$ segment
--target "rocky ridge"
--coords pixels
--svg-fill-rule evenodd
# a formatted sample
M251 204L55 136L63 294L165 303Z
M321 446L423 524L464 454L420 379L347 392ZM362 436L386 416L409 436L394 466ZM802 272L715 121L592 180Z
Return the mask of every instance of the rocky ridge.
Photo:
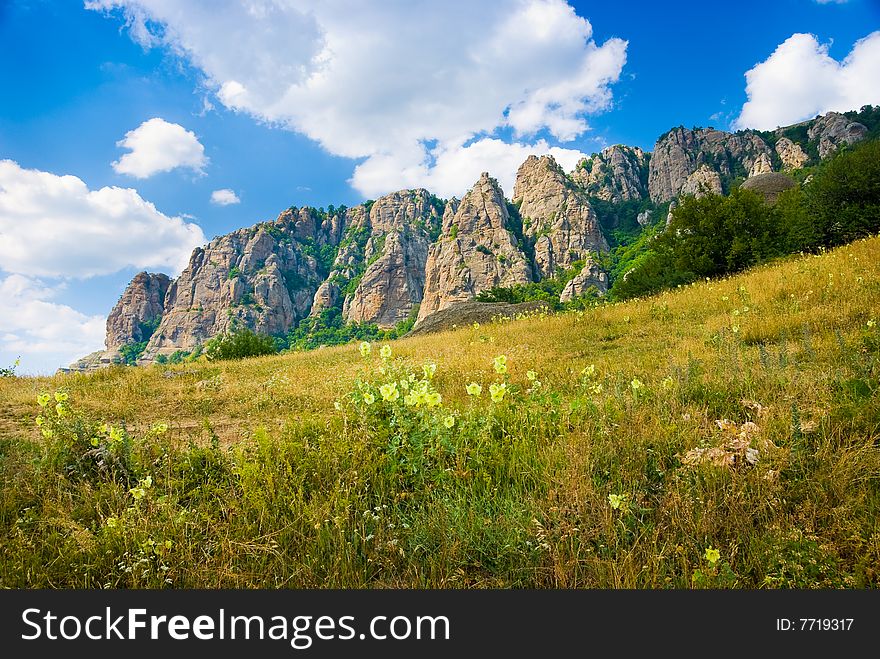
M527 259L510 228L510 217L505 198L497 181L484 172L473 188L464 195L454 214L444 213L444 222L440 239L429 251L425 269L425 291L417 322L437 311L473 298L479 293L494 287L528 283L532 280L532 271Z
M778 172L797 170L865 137L868 128L842 114L832 114L773 132L741 131L735 134L711 129L675 128L659 138L652 153L616 144L584 160L568 175L550 156L529 157L519 169L510 204L495 179L485 172L462 200L441 201L425 190L401 190L351 208L320 210L290 207L275 220L220 236L193 252L188 266L174 282L164 275L138 274L133 280L108 318L106 348L72 364L74 371L99 368L121 360L121 347L147 342L139 364L161 360L178 351L197 351L209 338L241 326L269 334L284 334L306 318L338 313L346 323L372 323L387 329L417 317L417 326L439 310L451 308L491 288L539 281L575 264L586 263L565 288L560 299L567 301L593 288L602 293L609 284L593 256L608 250L608 242L591 200L614 204L633 202L670 203L670 213L680 195L722 194L732 182L749 179L763 190ZM643 227L650 225L651 212L643 209L632 222Z
M519 167L513 193L513 202L518 208L523 227L523 233L534 242L534 261L540 278L553 277L558 269L570 268L573 262L586 259L594 252L608 252L608 243L600 228L598 218L583 190L574 185L551 156L531 156Z
M580 161L571 175L572 180L580 185L588 195L614 203L644 199L648 193L647 187L648 163L650 156L639 148L620 145L614 145L604 149L599 153Z

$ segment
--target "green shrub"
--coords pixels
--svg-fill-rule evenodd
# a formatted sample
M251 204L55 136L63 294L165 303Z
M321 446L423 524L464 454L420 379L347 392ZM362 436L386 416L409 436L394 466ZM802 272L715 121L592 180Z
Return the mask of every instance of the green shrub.
M219 360L240 359L257 356L274 354L278 351L275 339L271 336L256 333L248 329L242 329L220 335L209 340L205 345L205 352L209 360Z

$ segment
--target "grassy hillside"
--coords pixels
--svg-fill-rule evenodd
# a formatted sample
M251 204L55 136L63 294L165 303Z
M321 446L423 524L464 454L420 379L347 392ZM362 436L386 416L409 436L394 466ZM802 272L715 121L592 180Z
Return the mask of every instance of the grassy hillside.
M92 375L0 379L0 587L875 587L880 585L880 401L880 238L869 239L820 255L788 259L729 279L699 283L657 297L552 317L537 317L394 341L387 359L374 344L366 357L355 344L305 353L227 362L108 370ZM468 383L482 385L480 396L467 394Z

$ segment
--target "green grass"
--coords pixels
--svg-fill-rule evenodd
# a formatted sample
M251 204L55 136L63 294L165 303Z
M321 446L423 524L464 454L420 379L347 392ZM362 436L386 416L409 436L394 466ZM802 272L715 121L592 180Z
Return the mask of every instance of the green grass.
M115 367L90 375L0 379L0 587L313 587L874 588L880 583L880 401L880 238L870 238L819 256L786 259L728 279L698 283L659 296L549 317L542 316L393 341L391 359L361 355L356 344L245 360L143 368ZM748 439L758 451L757 463L687 465L694 449L728 447L749 421L758 426ZM422 381L425 361L438 365L424 392L442 395L440 406L405 405L402 380ZM54 398L41 409L37 395L67 393L59 419ZM380 385L398 381L398 397L385 402ZM507 384L503 401L490 401L489 385ZM480 397L467 396L465 385L473 380L484 387ZM507 355L507 373L495 373L493 357Z

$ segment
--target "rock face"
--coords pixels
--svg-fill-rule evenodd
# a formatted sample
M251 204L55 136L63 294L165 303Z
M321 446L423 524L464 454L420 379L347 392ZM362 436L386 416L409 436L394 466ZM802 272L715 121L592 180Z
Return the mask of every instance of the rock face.
M107 318L105 344L108 351L116 351L121 347L131 343L136 343L146 340L155 328L163 314L166 294L171 281L167 275L142 272L134 277L127 287Z
M424 270L431 237L439 231L440 221L439 201L424 189L399 191L383 196L370 205L359 205L346 212L346 231L328 277L318 288L313 299L311 315L316 316L325 310L340 305L346 322L373 323L383 328L390 328L408 318L414 306L421 302L424 286Z
M790 171L803 168L809 160L809 156L804 152L802 148L787 137L782 137L776 142L775 150L782 164L782 168L786 171Z
M509 214L502 191L496 180L484 172L472 189L463 197L454 214L445 213L441 239L430 248L426 264L424 297L419 311L417 324L434 312L473 298L477 293L494 287L528 283L532 278L531 268L514 235L509 229Z
M59 369L63 372L75 371L86 372L103 368L125 361L119 349L127 345L146 341L158 324L163 314L166 294L172 280L165 274L141 272L133 278L108 316L106 324L105 350L92 353L74 362L67 368Z
M72 370L92 370L122 361L121 347L148 341L139 363L148 363L178 351L192 351L218 334L243 326L267 334L284 334L305 319L326 314L329 319L392 328L417 314L417 327L430 325L428 318L442 310L445 318L459 318L452 308L462 304L481 306L471 298L493 287L523 284L551 277L581 261L587 264L566 285L560 298L564 303L594 287L603 293L609 282L593 257L608 250L609 245L590 199L618 204L649 199L656 204L668 202L667 227L681 195L720 194L737 179L746 179L742 187L760 192L770 204L794 181L773 169L796 170L867 137L867 127L836 112L830 114L774 132L774 151L758 132L747 130L733 134L711 129L674 128L658 140L652 155L634 147L615 145L582 161L569 177L550 156L529 157L518 170L510 207L496 181L485 172L464 198L442 202L425 190L401 190L354 207L324 210L291 207L273 220L221 236L194 251L186 269L175 282L164 275L141 273L134 278L107 319L106 348L71 364ZM643 209L632 222L636 204L626 206L627 230L649 226L658 209ZM619 219L613 209L602 217L610 228Z
M535 265L540 279L556 275L557 269L570 267L573 262L588 258L593 252L608 252L608 244L600 228L598 219L585 194L574 186L551 156L530 156L519 168L514 189L513 202L518 205L523 225L523 233L534 240Z
M686 196L690 195L699 198L712 194L722 195L722 185L720 177L717 171L704 164L697 170L688 176L680 190L680 196Z
M639 148L620 145L615 145L604 149L599 153L581 161L572 173L571 178L582 187L588 195L615 203L646 198L648 193L647 186L648 162L650 156Z
M807 133L810 140L817 140L819 156L824 159L832 155L843 144L853 144L864 139L868 132L867 127L860 123L851 120L841 114L834 112L830 112L812 121Z
M190 351L216 335L240 327L246 327L265 334L284 334L296 321L308 315L316 291L323 277L319 263L311 252L338 239L344 222L336 215L320 219L312 208L285 211L275 222L236 231L214 239L206 247L194 249L188 266L168 290L163 318L150 340L138 363L146 363L179 350Z
M754 163L749 172L749 178L763 174L769 173L773 171L772 164L770 158L766 153L762 153Z
M593 286L599 293L604 295L608 289L608 279L606 273L602 271L596 263L589 259L579 274L578 274L567 283L560 296L560 302L564 303L585 294Z
M406 190L387 195L374 202L369 214L370 237L365 246L365 270L356 288L343 302L343 316L347 322L374 323L381 328L390 328L407 319L415 306L421 302L425 283L425 269L431 236L439 226L440 220L438 209L427 190L421 189L412 191Z
M680 127L674 129L659 139L650 158L648 188L651 200L657 203L667 202L680 194L689 177L704 165L723 177L746 176L761 155L770 156L770 149L766 143L757 133L748 130L736 135L712 129L701 129L691 130Z

